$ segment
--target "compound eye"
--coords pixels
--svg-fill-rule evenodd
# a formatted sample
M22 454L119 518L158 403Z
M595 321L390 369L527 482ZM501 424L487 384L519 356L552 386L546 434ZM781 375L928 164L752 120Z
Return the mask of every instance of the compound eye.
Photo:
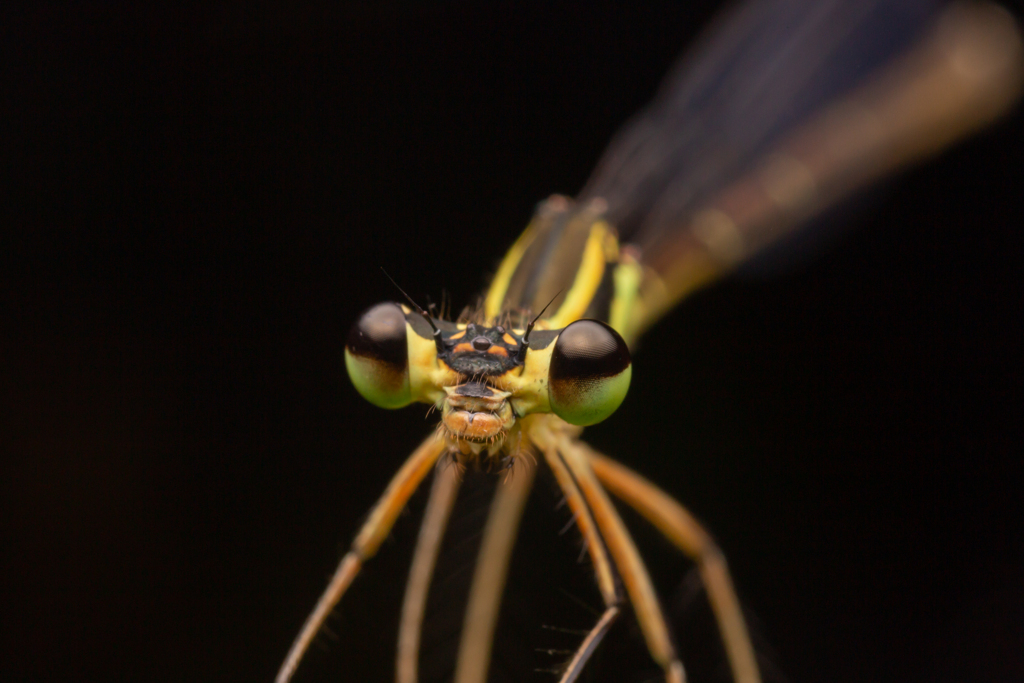
M351 381L359 393L372 404L384 408L400 408L411 403L406 324L405 314L396 303L381 303L365 311L352 327L345 348L345 363Z
M579 320L565 327L557 338L550 362L548 387L550 403L554 412L565 421L575 425L586 426L598 423L611 415L623 401L628 390L631 377L631 360L627 345L616 331L604 323L594 320Z

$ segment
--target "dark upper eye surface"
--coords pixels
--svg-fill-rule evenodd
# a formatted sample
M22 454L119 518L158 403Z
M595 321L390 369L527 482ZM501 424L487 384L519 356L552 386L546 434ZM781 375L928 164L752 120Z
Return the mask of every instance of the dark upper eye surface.
M557 381L568 378L579 380L617 375L630 365L631 360L628 348L621 336L606 324L595 320L579 320L567 326L558 337L551 362L550 379Z
M404 313L397 304L389 302L375 305L363 313L351 329L345 346L349 352L357 356L371 358L377 361L403 367L407 364L406 318Z
M631 376L631 360L627 345L616 331L604 323L594 320L581 320L568 325L558 336L549 367L549 398L553 411L569 423L584 426L600 422L614 412L626 396Z
M411 394L408 369L408 351L406 317L399 305L390 302L376 305L363 313L351 329L345 348L346 367L353 384L362 396L375 405L387 408L401 407L411 402Z

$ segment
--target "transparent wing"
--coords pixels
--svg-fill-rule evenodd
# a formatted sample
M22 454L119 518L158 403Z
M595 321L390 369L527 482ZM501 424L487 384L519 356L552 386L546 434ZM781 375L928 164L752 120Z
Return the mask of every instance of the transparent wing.
M1003 9L990 5L942 5L926 0L842 2L838 0L752 0L727 14L670 73L655 100L616 136L578 199L585 201L601 198L608 203L607 215L625 242L634 244L658 281L649 285L642 329L690 290L784 236L829 205L891 170L927 155L998 116L1017 99L1021 82L1021 42L1015 23Z

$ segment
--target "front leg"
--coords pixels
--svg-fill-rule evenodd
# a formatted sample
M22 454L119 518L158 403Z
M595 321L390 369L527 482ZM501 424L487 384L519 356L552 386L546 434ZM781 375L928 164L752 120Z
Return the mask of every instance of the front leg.
M275 679L276 683L287 683L291 678L308 647L328 616L359 572L364 562L372 557L389 533L397 517L428 472L432 469L447 446L443 437L436 433L426 439L406 461L394 476L353 542L350 550L342 559L331 580L292 645Z
M403 601L397 646L396 663L396 683L417 683L420 641L429 590L444 534L460 488L461 474L457 463L450 460L438 463L415 549Z

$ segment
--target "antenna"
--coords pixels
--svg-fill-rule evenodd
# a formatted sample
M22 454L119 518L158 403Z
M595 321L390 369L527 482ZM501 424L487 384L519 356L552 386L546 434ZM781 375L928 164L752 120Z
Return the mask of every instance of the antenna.
M425 310L414 301L398 284L386 271L381 265L381 270L384 274L414 308L427 322L431 328L437 351L439 354L445 351L445 346L441 336L441 332Z
M560 289L554 296L532 320L528 325L522 339L522 342L517 352L516 361L520 364L524 363L529 344L528 338L535 324L560 294L564 291Z

